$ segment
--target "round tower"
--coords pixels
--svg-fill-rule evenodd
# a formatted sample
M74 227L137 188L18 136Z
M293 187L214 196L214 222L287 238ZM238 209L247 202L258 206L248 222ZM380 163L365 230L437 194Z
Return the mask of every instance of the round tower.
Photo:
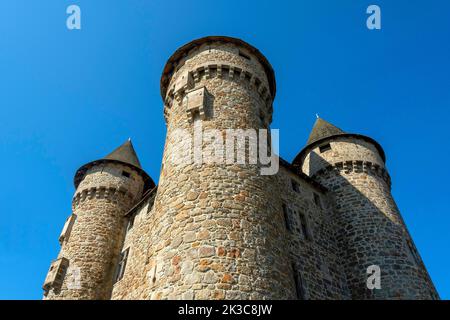
M211 36L195 40L178 49L167 62L161 80L161 93L165 104L164 113L167 124L167 134L161 174L152 214L149 256L147 266L148 286L139 298L164 299L230 299L269 298L280 299L294 297L295 288L284 241L281 202L271 191L271 186L276 184L273 176L261 174L261 162L251 162L247 157L244 163L226 157L230 142L235 141L237 153L245 151L247 156L250 147L242 147L231 135L244 133L249 142L259 134L258 129L267 128L271 121L273 99L275 95L275 82L274 73L268 61L258 50L241 40L228 37ZM215 161L207 160L209 154L214 154ZM199 144L195 142L202 133Z
M330 191L335 202L335 220L338 240L349 286L353 299L432 299L437 297L436 291L421 260L404 223L391 193L391 181L385 165L385 155L381 146L374 139L358 134L349 134L318 117L306 146L298 155L294 161L296 167L326 187ZM381 289L370 290L367 286L367 279L375 272L366 270L371 265L379 266L381 273Z
M72 204L73 211L66 223L60 237L61 249L58 258L52 264L44 285L45 299L109 299L118 263L125 226L124 214L141 198L144 191L154 186L153 180L141 169L139 161L130 140L129 140L104 158L84 165L77 171L74 180L76 189Z

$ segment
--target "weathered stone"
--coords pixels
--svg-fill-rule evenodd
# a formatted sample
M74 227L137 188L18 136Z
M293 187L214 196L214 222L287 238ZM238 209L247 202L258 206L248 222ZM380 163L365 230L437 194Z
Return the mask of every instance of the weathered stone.
M79 182L73 201L74 221L70 233L66 227L61 237L62 248L59 256L69 260L69 267L59 289L50 272L46 285L48 299L348 299L428 299L437 297L437 293L419 257L390 192L390 181L381 147L370 138L343 133L334 126L323 124L313 130L310 143L291 165L281 159L279 171L273 176L261 175L261 165L211 162L180 164L192 156L184 150L191 148L191 142L176 135L179 128L191 133L201 125L204 130L216 129L221 139L228 139L227 129L268 128L271 122L275 84L272 68L257 50L240 41L227 38L207 38L186 46L169 61L161 82L164 104L164 116L167 122L167 136L158 188L144 194L151 184L136 160L126 165L122 159L97 161L83 168L76 177ZM382 289L369 291L366 285L368 265L380 265L382 272ZM114 279L121 253L128 253L122 278ZM76 267L81 268L81 290L70 289L68 285L76 274ZM203 141L203 148L210 146L212 141Z
M213 256L215 252L215 248L211 246L204 246L199 248L199 257L208 257Z

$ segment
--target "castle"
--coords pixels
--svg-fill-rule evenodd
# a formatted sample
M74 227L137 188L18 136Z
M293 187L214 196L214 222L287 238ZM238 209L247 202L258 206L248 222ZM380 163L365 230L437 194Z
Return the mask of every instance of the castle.
M192 41L178 49L169 59L163 70L161 85L167 134L159 182L157 186L141 166L131 142L126 142L104 158L86 164L77 171L74 180L76 189L72 204L73 212L67 219L59 239L61 249L57 259L52 262L44 284L44 299L440 299L407 229L391 194L391 181L385 165L385 154L381 146L372 138L359 134L347 133L322 119L317 119L306 145L291 164L280 158L278 173L271 175L260 175L260 163L250 164L220 163L176 165L170 160L179 156L179 144L174 143L177 128L190 132L199 121L205 129L268 129L271 122L276 86L274 72L267 59L254 47L239 39L221 36L211 36ZM380 288L368 288L369 266L380 267Z

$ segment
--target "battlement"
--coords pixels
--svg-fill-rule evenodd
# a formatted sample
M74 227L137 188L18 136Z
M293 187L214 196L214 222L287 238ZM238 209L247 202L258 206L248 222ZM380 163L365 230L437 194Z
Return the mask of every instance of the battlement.
M291 164L279 157L280 170L271 175L260 174L259 165L232 165L211 161L204 165L179 165L185 154L184 146L195 149L197 132L202 133L200 147L219 155L218 141L228 137L228 129L242 130L268 128L272 119L273 103L276 93L275 74L269 62L256 48L239 39L220 36L212 36L191 41L180 48L168 59L161 77L161 88L167 131L158 187L142 168L130 139L105 157L85 164L77 170L74 180L76 190L72 202L73 209L60 235L61 250L57 260L53 261L44 284L48 299L228 299L232 300L297 299L413 299L434 298L435 290L413 245L407 242L410 238L391 193L391 179L385 167L385 154L380 145L370 137L346 132L318 117L306 145ZM367 268L370 264L380 266L383 276L382 290L368 291ZM77 288L72 287L72 278L81 274ZM203 132L216 134L203 139ZM242 147L239 140L235 152ZM243 142L247 151L247 137Z
M203 80L207 80L215 78L219 78L224 80L235 81L254 89L258 94L268 110L265 110L269 117L268 121L271 121L273 109L272 104L273 98L268 87L263 83L265 82L249 68L246 68L242 66L234 65L229 62L220 62L212 63L208 62L194 67L193 70L186 71L180 76L178 81L174 81L167 93L164 103L164 117L166 121L171 108L175 99L180 105L187 94L199 89L195 86Z
M122 187L117 188L112 186L98 186L96 187L90 187L82 190L76 193L73 198L72 202L72 206L74 210L82 203L85 201L95 199L105 199L108 201L124 201L128 202L134 200L134 195L126 189Z
M313 174L311 178L315 179L319 176L331 173L341 174L343 172L344 174L357 173L364 173L376 176L384 180L390 189L391 187L391 179L389 174L386 169L378 164L369 161L355 160L351 160L343 162L338 162L329 165L319 170Z

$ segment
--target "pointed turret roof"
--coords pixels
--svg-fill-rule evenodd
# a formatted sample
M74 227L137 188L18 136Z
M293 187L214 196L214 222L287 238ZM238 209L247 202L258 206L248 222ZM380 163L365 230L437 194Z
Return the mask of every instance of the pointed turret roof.
M134 148L132 144L131 139L128 139L125 143L120 146L113 151L111 153L104 157L105 160L114 160L129 164L135 167L142 169L141 165Z
M300 168L299 170L301 171L301 167L304 160L306 156L314 147L332 139L337 139L342 138L349 137L361 139L371 143L378 149L380 155L384 162L386 160L384 151L377 141L371 138L360 134L348 133L321 118L318 115L316 120L307 142L306 145L295 158L292 163L294 167Z
M307 142L307 145L311 144L319 140L332 136L336 135L345 134L345 132L339 128L319 117L318 117L314 125Z
M127 141L110 153L101 159L90 162L82 166L76 173L74 179L75 188L77 188L79 184L84 177L88 169L94 165L97 165L101 163L120 163L129 166L137 171L143 177L145 185L144 187L144 191L155 186L154 182L151 178L142 168L136 152L130 138Z

